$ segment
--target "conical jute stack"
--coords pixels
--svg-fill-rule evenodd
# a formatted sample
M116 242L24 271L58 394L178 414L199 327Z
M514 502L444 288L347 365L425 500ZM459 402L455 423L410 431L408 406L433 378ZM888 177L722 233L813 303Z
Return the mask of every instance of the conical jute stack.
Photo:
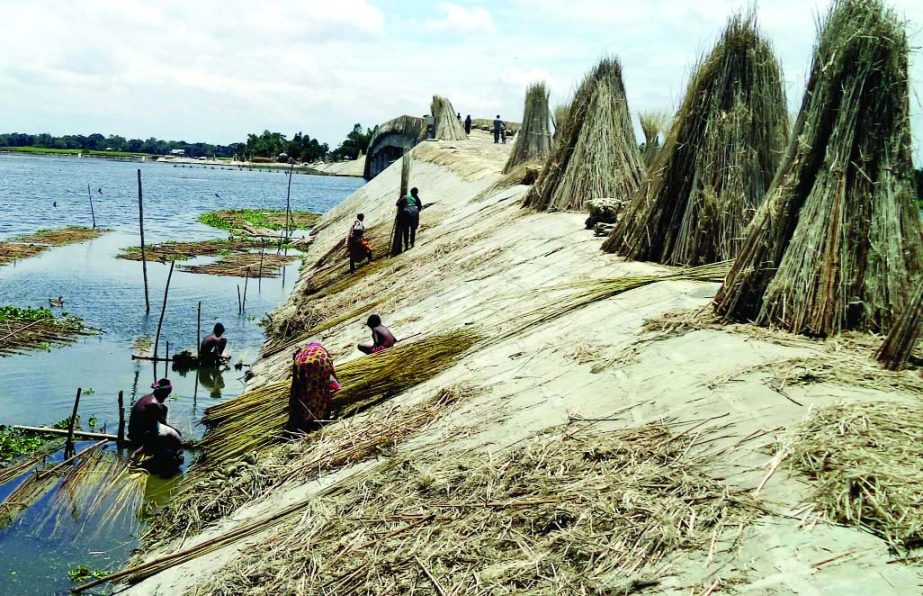
M458 119L457 115L449 99L434 94L431 105L431 111L434 121L434 139L441 140L454 141L467 139L462 123Z
M744 232L769 188L787 140L787 114L780 67L769 42L759 34L753 17L737 16L732 18L712 51L698 66L662 146L653 158L648 173L603 248L633 259L680 265L706 264L734 258L743 240Z
M923 268L923 240L914 195L909 114L908 45L902 21L879 0L839 0L834 3L821 28L805 96L792 133L792 139L765 203L756 215L740 253L716 300L717 311L734 320L750 320L804 334L826 336L851 328L887 332L906 307Z
M544 81L530 85L527 89L525 98L524 113L521 127L515 138L512 150L503 171L504 174L511 172L515 167L528 162L538 160L543 162L551 151L552 137L549 126L550 115L549 102L549 95Z
M582 209L587 201L604 196L626 200L639 184L643 168L633 131L619 63L615 58L602 60L584 79L569 106L568 114L554 147L545 164L538 180L525 199L525 206L543 210L559 210Z

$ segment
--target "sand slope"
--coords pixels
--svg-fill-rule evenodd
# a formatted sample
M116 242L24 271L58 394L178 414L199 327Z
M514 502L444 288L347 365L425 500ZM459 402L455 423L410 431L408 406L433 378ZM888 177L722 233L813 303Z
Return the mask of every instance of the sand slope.
M473 141L452 143L427 142L417 146L411 183L432 206L424 211L417 247L370 272L354 285L320 300L306 294L312 263L340 243L355 213L363 210L370 225L390 230L400 173L394 165L323 217L301 278L288 304L274 315L277 322L310 308L339 314L370 300L381 300L376 310L399 337L472 325L501 339L474 352L453 368L393 400L412 402L459 381L485 389L460 411L445 416L396 449L406 453L447 441L457 450L501 450L549 427L590 418L602 429L627 427L673 418L704 439L693 448L712 455L708 473L728 484L728 489L755 492L764 511L751 525L717 532L709 549L678 553L658 573L654 593L700 593L716 587L743 593L817 594L920 593L921 569L893 562L883 541L857 529L827 525L805 507L807 481L775 463L777 439L815 408L846 400L917 401L923 386L912 373L881 373L868 357L876 342L861 338L820 342L745 326L717 326L706 317L718 284L687 281L658 282L574 311L548 323L525 325L531 311L551 299L550 287L575 280L669 271L658 265L623 261L600 250L601 240L583 229L581 213L534 213L519 207L525 186L485 193L498 179L510 146ZM259 535L154 576L130 590L139 594L175 594L205 580L260 540ZM237 511L231 518L197 536L185 537L184 547L204 540L257 515L276 510L369 467L367 462L324 475L320 480L278 491ZM353 345L368 338L359 316L320 335L338 362L358 357ZM291 354L286 350L255 365L252 386L287 377ZM677 325L666 330L650 323L667 315Z

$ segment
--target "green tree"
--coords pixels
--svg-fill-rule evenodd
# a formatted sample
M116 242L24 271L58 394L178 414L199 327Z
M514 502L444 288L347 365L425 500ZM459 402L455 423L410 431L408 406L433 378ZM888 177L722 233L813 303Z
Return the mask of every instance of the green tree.
M351 132L347 134L346 139L342 142L338 148L331 152L330 157L336 160L355 160L361 152L365 152L374 133L374 129L365 129L364 133L361 123L355 123Z

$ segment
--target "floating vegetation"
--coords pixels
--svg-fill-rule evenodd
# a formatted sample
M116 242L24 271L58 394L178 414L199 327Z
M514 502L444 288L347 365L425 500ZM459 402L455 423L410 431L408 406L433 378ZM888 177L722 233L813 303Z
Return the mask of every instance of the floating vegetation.
M163 262L188 260L192 258L204 256L226 255L236 252L248 251L266 245L258 241L232 238L233 239L214 239L186 242L167 242L145 246L145 256L148 261L159 261ZM122 249L117 256L122 259L141 261L141 251L139 245Z
M284 231L286 223L286 213L284 209L238 209L236 210L218 210L200 214L198 218L200 222L213 227L234 232L244 231L246 227L259 228L275 231ZM305 211L289 211L289 224L291 230L312 228L321 215Z
M264 254L248 252L226 255L212 263L197 265L181 266L180 270L188 273L258 278L271 278L278 277L283 267L296 259L294 256L275 254Z
M710 54L699 64L690 82L683 101L645 179L624 210L603 249L635 260L677 265L696 265L733 259L739 250L747 226L766 195L787 139L787 114L780 67L770 44L758 31L754 18L737 15L732 18ZM648 119L647 127L656 127L658 123Z
M839 404L817 411L796 430L792 443L791 466L812 478L814 490L812 500L828 519L836 523L858 526L883 538L897 552L923 545L923 508L919 505L923 491L923 471L919 465L923 454L923 414L918 405L907 405L890 402Z
M30 454L35 452L47 445L47 441L42 437L38 435L7 427L0 427L0 466L4 466L8 464L13 460L21 456Z
M248 456L223 468L195 469L184 489L153 519L145 538L147 543L164 542L179 536L197 533L205 526L228 515L241 506L283 485L303 482L327 472L379 455L384 450L407 439L455 409L458 405L479 393L476 387L455 385L441 389L428 399L411 404L391 404L370 409L367 415L329 425L296 441L281 444L257 456Z
M78 317L64 313L56 318L50 310L42 308L23 308L3 305L0 309L0 357L38 349L48 349L53 346L65 345L73 342L78 336L95 334L96 330L84 326L82 320Z
M101 228L89 228L76 226L59 229L43 229L31 234L19 237L9 241L0 242L0 266L22 259L38 255L51 247L77 243L96 238L109 231Z
M637 188L642 176L643 166L633 132L620 63L614 57L603 60L585 77L569 107L568 116L538 180L527 195L525 205L541 210L563 210L582 209L587 201L596 198L627 199Z
M904 20L878 0L836 0L822 25L803 101L785 155L766 198L752 222L735 263L716 298L717 311L727 318L772 326L807 335L827 336L851 329L888 332L909 303L923 269L923 239L915 197L911 152L910 93L908 78L909 51Z
M456 363L459 359L480 337L471 329L460 329L409 343L399 343L394 347L371 356L360 357L336 366L336 374L343 388L334 395L332 408L339 418L345 418L436 376ZM200 443L203 464L209 466L222 466L246 454L266 447L278 441L283 435L288 413L290 381L286 380L267 385L207 409L202 422L210 429Z
M286 509L281 516L258 518L231 533L221 534L213 542L226 544L272 529L200 587L212 594L342 593L424 593L436 586L435 593L626 593L641 572L657 568L679 551L706 548L719 534L747 521L754 511L748 496L737 495L702 471L707 460L688 453L698 437L671 433L667 426L654 424L607 433L570 427L541 434L516 449L493 452L454 452L445 450L390 458L366 473L338 483ZM181 556L169 555L114 577L130 583L209 551L213 543L187 549ZM657 585L656 575L647 585Z

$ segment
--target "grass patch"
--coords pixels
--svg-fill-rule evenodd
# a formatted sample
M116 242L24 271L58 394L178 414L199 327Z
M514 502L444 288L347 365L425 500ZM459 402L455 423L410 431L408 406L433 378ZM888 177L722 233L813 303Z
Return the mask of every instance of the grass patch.
M215 228L231 231L235 231L243 229L245 225L277 231L284 230L286 217L285 210L277 209L241 209L237 210L221 210L208 212L200 214L198 218L200 222ZM320 215L305 211L291 211L291 229L307 229L313 227Z

